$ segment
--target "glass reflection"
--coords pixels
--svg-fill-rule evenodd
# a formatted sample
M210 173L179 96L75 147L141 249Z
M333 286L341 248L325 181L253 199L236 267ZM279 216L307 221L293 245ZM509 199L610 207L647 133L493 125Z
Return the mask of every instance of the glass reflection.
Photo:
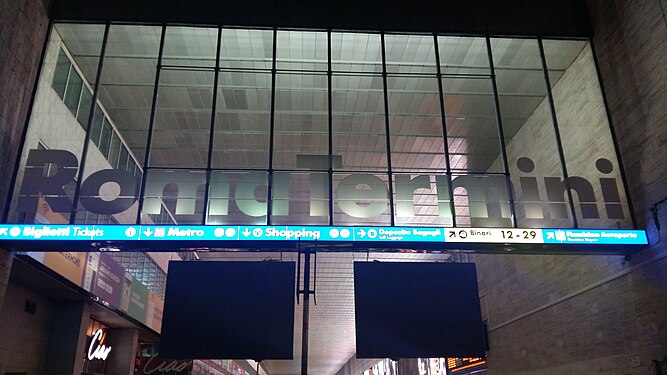
M348 174L334 173L334 225L391 225L391 218L389 204L388 175L366 173Z
M206 223L210 225L232 224L263 225L267 224L268 184L268 174L264 172L258 172L211 171L210 179L208 210Z
M333 150L334 161L333 170L358 170L383 171L387 169L387 153L383 82L381 76L345 76L333 75L332 80L332 118Z
M274 148L273 163L275 168L291 168L328 170L328 88L327 75L310 75L280 74L276 77L275 100L275 119Z
M393 171L420 171L431 170L446 171L444 152L444 138L442 132L442 123L440 113L440 101L437 80L432 78L391 76L387 78L387 86L389 109L389 118L392 165Z
M173 167L191 167L206 168L208 161L209 136L211 125L214 73L205 71L169 70L163 70L160 79L150 156L150 166Z
M273 30L228 29L223 29L222 34L220 58L220 68L251 69L271 69L273 57Z
M219 78L218 90L212 153L212 167L217 168L267 168L269 160L271 98L271 76L265 73L221 72Z
M444 98L449 148L450 166L451 170L459 170L477 172L504 172L504 168L501 153L501 146L498 133L492 84L490 79L473 77L462 78L444 77L443 82Z

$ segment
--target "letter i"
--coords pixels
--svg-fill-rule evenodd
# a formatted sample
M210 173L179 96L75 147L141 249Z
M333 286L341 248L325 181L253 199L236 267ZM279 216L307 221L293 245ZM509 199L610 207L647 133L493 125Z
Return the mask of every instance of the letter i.
M605 202L605 207L608 219L624 219L625 217L617 185L617 180L614 178L599 178L600 184L602 190L603 198ZM596 167L598 171L604 174L610 174L613 170L613 164L607 159L601 158L596 161Z
M526 177L528 176L519 178L522 193L521 200L523 204L525 212L525 217L531 219L543 219L544 217L538 185L536 177ZM535 165L531 158L523 157L517 160L517 166L520 171L524 173L530 173L534 171Z

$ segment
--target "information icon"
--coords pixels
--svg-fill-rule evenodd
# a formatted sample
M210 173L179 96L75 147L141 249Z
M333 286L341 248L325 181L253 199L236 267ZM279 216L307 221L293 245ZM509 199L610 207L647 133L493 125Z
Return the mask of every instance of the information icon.
M130 227L125 230L125 235L128 237L135 237L137 233L137 231L134 227Z

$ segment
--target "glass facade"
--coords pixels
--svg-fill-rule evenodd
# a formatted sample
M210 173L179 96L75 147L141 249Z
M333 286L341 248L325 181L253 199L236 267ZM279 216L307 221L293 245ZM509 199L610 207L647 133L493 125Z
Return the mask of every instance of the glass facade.
M555 40L485 36L456 36L299 30L169 26L71 24L56 23L49 44L21 161L9 221L14 222L205 224L366 225L629 228L632 224L591 50L586 40ZM51 216L39 215L38 202L46 202Z

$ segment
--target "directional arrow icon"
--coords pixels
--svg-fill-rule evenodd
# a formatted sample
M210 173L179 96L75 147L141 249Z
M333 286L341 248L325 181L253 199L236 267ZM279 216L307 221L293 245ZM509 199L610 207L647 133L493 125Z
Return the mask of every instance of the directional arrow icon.
M449 231L449 236L450 238L455 237L456 237L456 235L455 231Z
M362 229L361 229L356 233L358 234L360 238L364 238L366 235L366 231Z
M153 233L153 231L149 228L147 228L143 233L145 236L150 237Z
M248 237L251 233L251 232L248 228L244 228L246 229L241 233L246 237Z

